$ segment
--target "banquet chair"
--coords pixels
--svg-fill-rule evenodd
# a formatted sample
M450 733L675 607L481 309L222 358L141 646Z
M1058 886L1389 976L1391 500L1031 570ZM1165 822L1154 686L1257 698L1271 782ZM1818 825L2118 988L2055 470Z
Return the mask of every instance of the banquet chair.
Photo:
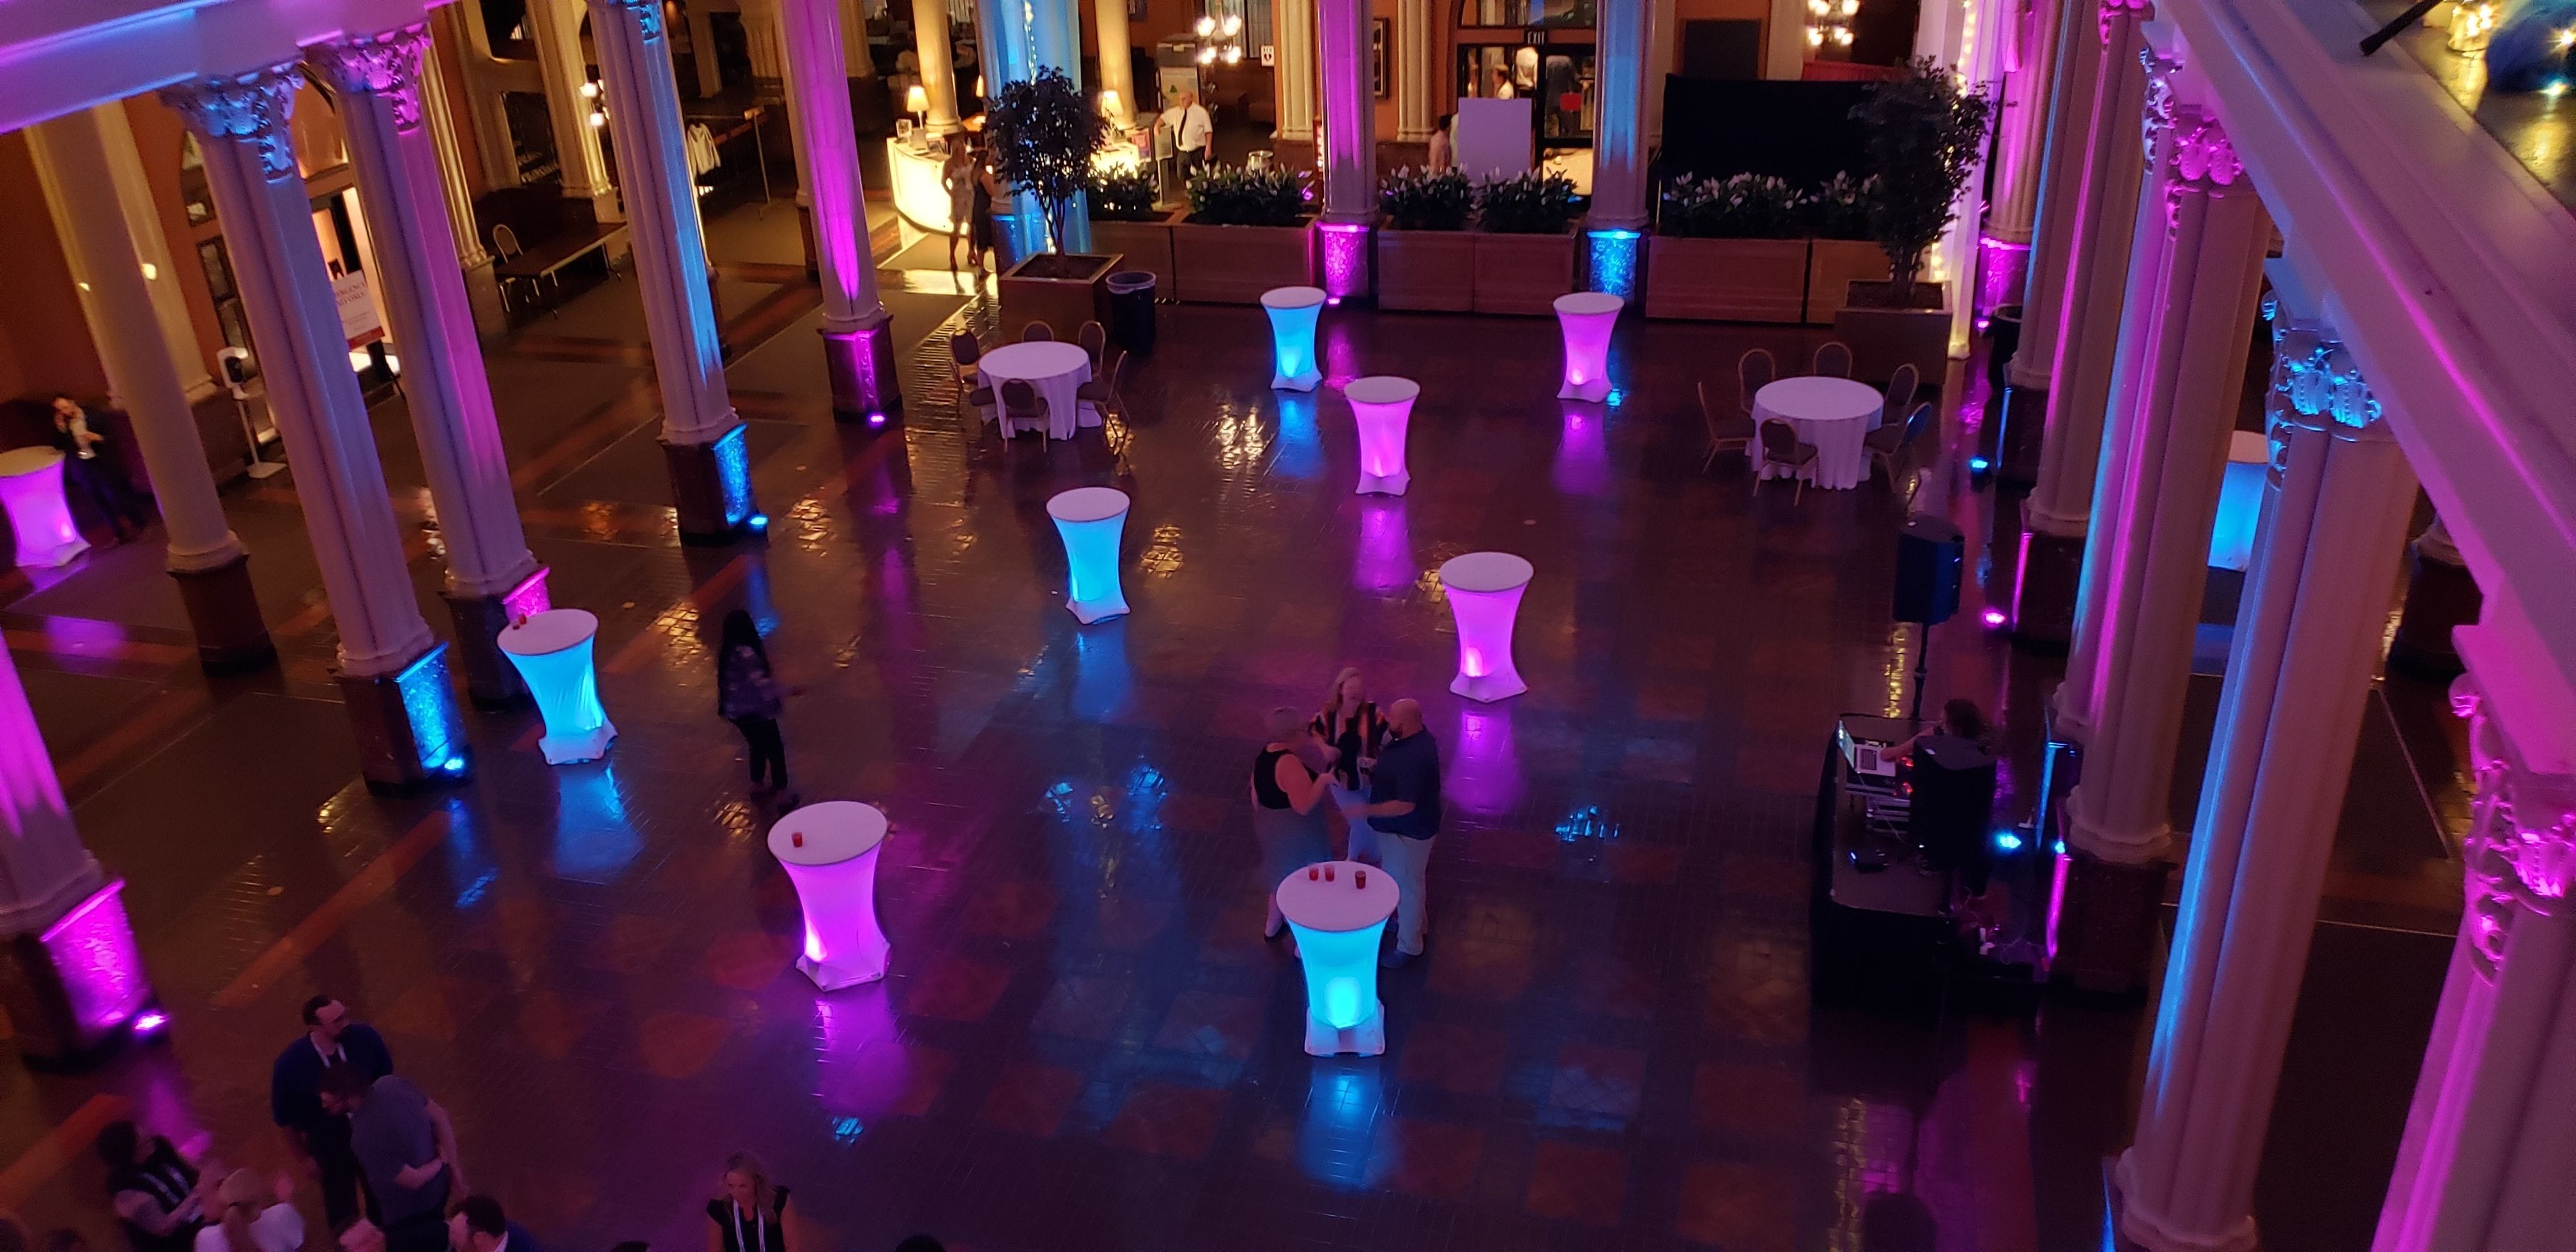
M1744 452L1749 462L1752 457L1752 443L1756 435L1755 424L1749 413L1721 411L1709 383L1702 381L1697 386L1708 439L1708 450L1702 467L1705 474L1719 454L1730 447Z
M514 230L506 224L497 224L492 228L493 255L499 260L505 261L518 256L524 251ZM511 284L516 283L524 288L526 300L534 300L539 294L539 279L522 277L501 279L498 286L505 313L510 309L509 295ZM554 275L548 275L544 281L551 282L560 290L560 279ZM550 314L560 317L560 309L549 307Z
M1033 385L1024 380L1011 379L1004 381L1000 389L1002 404L1001 427L1005 439L1015 437L1021 429L1036 429L1043 435L1047 433L1048 416L1044 402Z
M1883 423L1879 429L1869 432L1863 439L1863 449L1871 464L1883 470L1892 489L1898 482L1898 462L1902 459L1910 460L1913 448L1931 424L1933 405L1928 401L1916 406L1901 423Z
M1853 355L1850 347L1840 341L1829 341L1817 348L1813 358L1812 371L1813 375L1849 378L1852 372Z
M1000 417L998 396L990 386L979 386L971 390L960 391L960 403L973 409L982 422L997 423Z
M1105 325L1095 320L1085 320L1077 330L1077 341L1087 354L1095 376L1101 374L1106 363L1107 335Z
M1032 320L1023 326L1020 338L1020 342L1043 342L1052 341L1056 338L1053 329L1048 322L1041 320Z
M979 364L981 353L980 342L971 330L961 329L950 336L948 344L955 381L961 393L977 389L982 383Z
M1777 377L1777 362L1769 350L1757 348L1746 352L1739 361L1739 409L1749 417L1754 411L1756 393Z
M1110 355L1107 369L1089 382L1081 384L1075 392L1081 407L1102 415L1114 413L1124 416L1123 398L1118 391L1118 385L1128 354L1123 348Z
M1892 415L1909 412L1919 388L1919 370L1915 364L1908 362L1899 365L1891 376L1884 393L1883 415Z
M1762 457L1756 469L1765 470L1773 466L1779 466L1789 470L1798 487L1793 495L1793 507L1802 499L1804 478L1797 473L1813 463L1818 455L1817 446L1799 440L1795 427L1784 421L1774 419L1762 421L1758 431ZM1759 472L1754 477L1755 494L1765 477Z

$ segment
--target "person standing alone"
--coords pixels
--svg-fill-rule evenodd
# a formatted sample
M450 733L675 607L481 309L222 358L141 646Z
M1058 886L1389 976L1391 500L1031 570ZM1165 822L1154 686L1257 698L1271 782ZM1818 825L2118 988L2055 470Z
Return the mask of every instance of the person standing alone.
M1209 163L1213 142L1212 117L1194 92L1183 91L1174 106L1162 116L1173 133L1180 177L1185 193L1189 180Z
M742 733L749 756L751 785L755 791L775 794L784 808L795 808L798 797L789 788L782 736L778 722L787 690L775 678L756 624L747 610L735 609L724 618L718 652L719 713Z
M1389 705L1387 734L1370 775L1369 803L1361 810L1369 826L1381 836L1377 842L1383 868L1394 877L1400 891L1397 913L1397 944L1380 962L1387 968L1399 968L1423 953L1427 926L1426 873L1442 815L1440 765L1436 740L1425 727L1419 703L1407 697Z
M371 1027L354 1021L347 1006L328 995L316 995L306 1002L301 1015L307 1031L286 1047L272 1066L272 1121L284 1131L291 1148L322 1188L328 1222L333 1229L373 1209L351 1146L349 1118L326 1111L320 1094L329 1071L350 1067L368 1082L392 1073L394 1063L384 1039Z

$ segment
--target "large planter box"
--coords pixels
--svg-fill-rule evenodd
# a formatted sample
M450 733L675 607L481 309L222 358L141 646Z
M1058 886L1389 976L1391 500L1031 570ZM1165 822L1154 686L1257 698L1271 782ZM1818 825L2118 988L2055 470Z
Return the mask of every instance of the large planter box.
M1817 325L1835 324L1837 314L1847 301L1849 284L1854 281L1887 281L1891 264L1882 247L1871 241L1813 239L1808 271L1805 322Z
M1575 235L1469 233L1475 249L1473 310L1478 313L1536 315L1553 315L1553 300L1575 289L1574 277Z
M1433 311L1470 311L1475 305L1476 237L1465 231L1398 230L1383 227L1375 233L1377 302L1382 309Z
M1835 337L1852 347L1854 379L1874 384L1884 384L1901 364L1913 363L1925 384L1939 385L1947 370L1952 318L1948 310L1864 308L1846 303L1833 320Z
M1313 234L1311 226L1268 227L1201 224L1183 220L1171 226L1175 284L1172 298L1185 302L1257 304L1263 292L1283 286L1310 286L1314 284Z
M1106 275L1124 266L1120 255L1038 253L1018 263L1000 277L999 286L1005 342L1016 341L1021 328L1034 319L1047 322L1060 339L1072 340L1083 321L1094 320L1107 324L1110 315L1105 282Z
M1148 221L1092 219L1089 223L1093 245L1098 252L1124 254L1124 268L1152 273L1156 279L1156 297L1162 300L1174 300L1177 284L1172 235L1173 226L1181 216L1180 211L1172 211Z
M1803 239L1732 239L1653 236L1648 238L1644 312L1648 318L1797 324L1803 318L1806 304L1810 241Z

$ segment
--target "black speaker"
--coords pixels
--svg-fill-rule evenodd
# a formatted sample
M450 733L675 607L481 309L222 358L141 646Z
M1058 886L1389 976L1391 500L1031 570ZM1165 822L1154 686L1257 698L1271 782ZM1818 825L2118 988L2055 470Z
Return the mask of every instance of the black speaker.
M1958 607L1965 538L1959 528L1945 519L1926 514L1912 517L1900 533L1892 615L1898 621L1931 625L1947 621Z

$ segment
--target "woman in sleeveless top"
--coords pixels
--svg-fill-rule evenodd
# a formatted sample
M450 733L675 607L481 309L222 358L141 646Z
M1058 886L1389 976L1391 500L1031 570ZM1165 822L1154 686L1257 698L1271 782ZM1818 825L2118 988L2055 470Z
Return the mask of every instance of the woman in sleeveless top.
M706 1205L712 1224L709 1237L709 1252L790 1252L783 1213L788 1199L788 1189L774 1185L760 1159L748 1152L737 1152L727 1159L720 1194Z
M1285 923L1276 902L1276 889L1285 878L1307 866L1331 858L1330 843L1324 820L1330 808L1321 803L1330 785L1331 774L1311 771L1296 755L1295 742L1306 734L1295 711L1281 707L1269 713L1266 745L1255 760L1251 780L1254 831L1259 850L1263 889L1268 899L1264 938L1277 937Z
M1334 779L1348 796L1366 795L1366 776L1385 737L1385 724L1376 706L1366 698L1366 687L1357 668L1344 668L1336 675L1320 712L1309 725L1310 732L1324 747ZM1374 833L1362 822L1353 822L1337 806L1328 813L1328 831L1336 848L1345 850L1349 858L1371 864L1378 864Z
M204 1223L205 1197L199 1193L199 1171L164 1136L145 1138L133 1121L118 1121L104 1128L95 1145L108 1170L108 1184L114 1208L126 1232L133 1252L191 1252L197 1231Z

